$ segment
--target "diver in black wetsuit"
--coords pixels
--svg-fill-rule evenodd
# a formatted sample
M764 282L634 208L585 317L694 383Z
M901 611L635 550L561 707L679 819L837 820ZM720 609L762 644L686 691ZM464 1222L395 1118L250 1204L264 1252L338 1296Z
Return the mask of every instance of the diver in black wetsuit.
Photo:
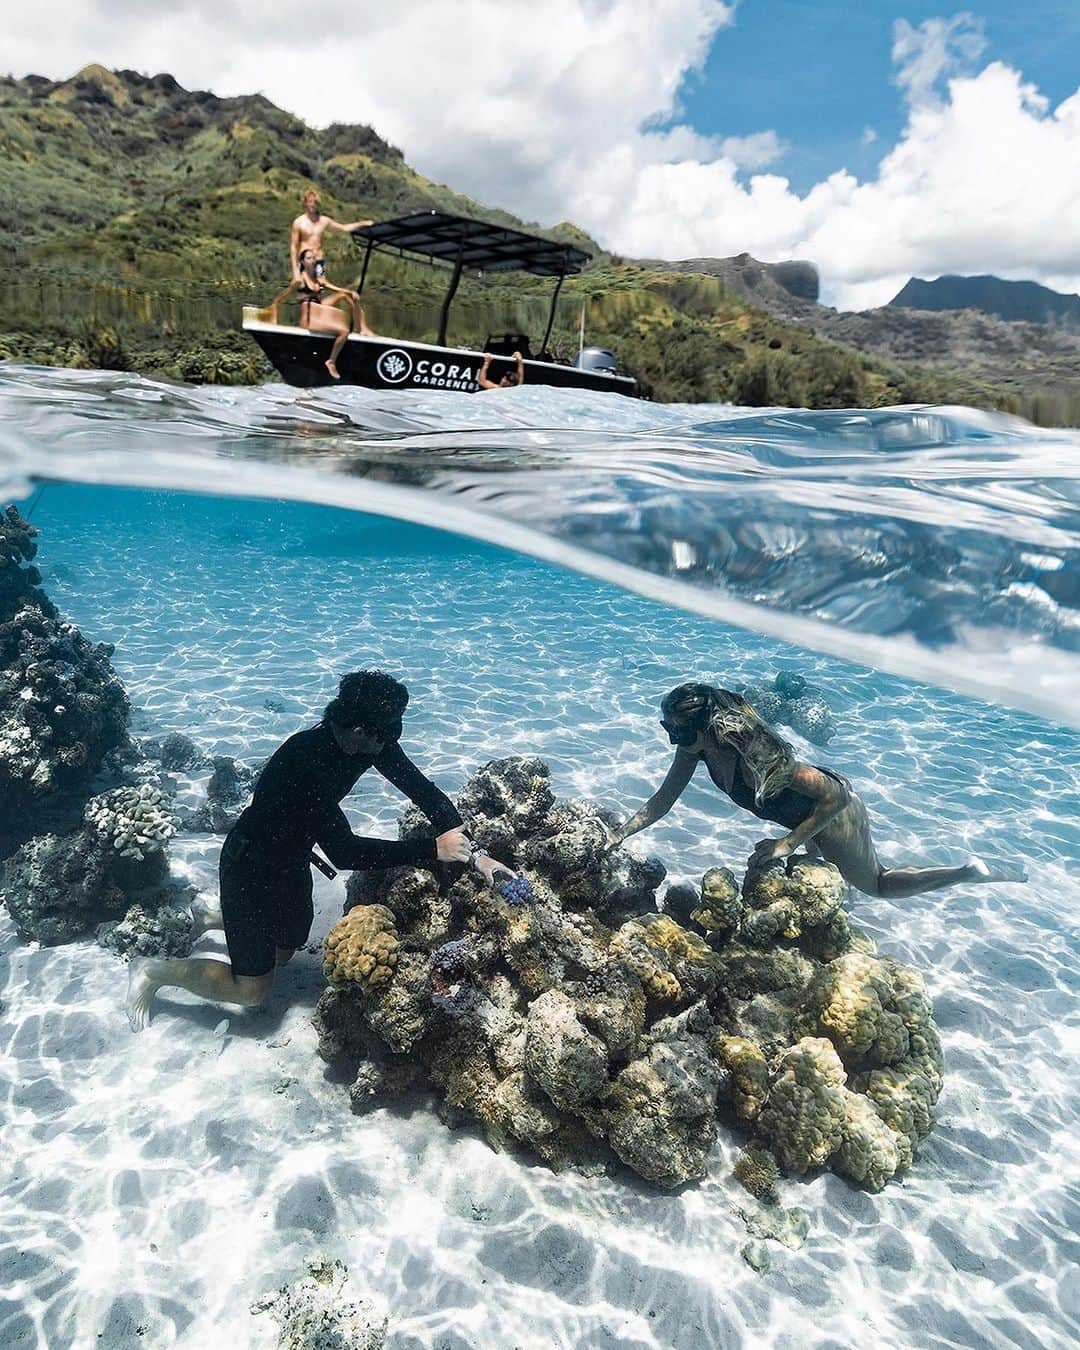
M704 684L686 683L671 691L661 702L662 724L676 750L674 762L659 789L613 836L613 845L655 823L673 807L703 759L715 785L737 804L762 819L784 826L784 837L759 841L747 866L753 871L804 846L808 853L834 864L850 884L867 895L901 898L959 883L1027 880L1021 868L990 867L978 857L961 866L885 868L879 863L865 807L847 780L835 772L799 762L790 746L762 721L744 699L728 691Z
M399 744L408 692L399 682L376 670L346 675L319 725L292 736L274 753L261 772L252 801L224 841L220 862L220 910L207 907L195 911L195 939L211 928L224 928L230 964L208 958L133 961L129 981L128 1014L133 1030L141 1030L150 1019L150 1004L158 988L181 987L208 999L247 1006L262 1002L270 990L275 966L283 964L307 941L313 919L311 863L329 871L311 849L317 843L336 868L352 870L442 862L470 862L492 885L495 873L508 871L468 843L456 807L407 757ZM339 804L366 770L373 767L423 811L436 833L406 842L355 836Z

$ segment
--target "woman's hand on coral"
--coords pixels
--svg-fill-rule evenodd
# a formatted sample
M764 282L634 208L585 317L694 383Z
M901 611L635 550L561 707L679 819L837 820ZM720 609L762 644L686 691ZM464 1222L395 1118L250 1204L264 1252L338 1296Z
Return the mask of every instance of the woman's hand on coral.
M436 837L437 859L442 862L468 862L470 855L470 848L464 830L460 828L453 828Z
M624 836L622 833L622 827L614 828L605 824L606 838L603 848L603 853L610 853L620 846L624 840Z
M760 868L773 861L784 859L794 851L794 847L786 837L781 839L768 839L762 840L757 843L749 860L748 866L752 870Z

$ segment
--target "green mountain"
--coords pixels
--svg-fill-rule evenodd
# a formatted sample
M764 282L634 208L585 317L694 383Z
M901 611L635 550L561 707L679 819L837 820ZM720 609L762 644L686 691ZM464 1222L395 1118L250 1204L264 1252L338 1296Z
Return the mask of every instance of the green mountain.
M912 277L889 303L893 307L935 311L974 309L1007 321L1019 321L1059 327L1073 333L1080 333L1080 295L1061 293L1031 281L1009 281L991 275L965 276L948 275L929 281Z
M589 341L611 346L656 399L822 407L871 406L902 402L947 401L1019 409L1018 396L983 380L942 370L931 372L859 351L769 313L705 270L631 261L611 255L568 222L545 231L418 175L371 127L336 124L317 131L258 95L230 99L182 88L170 75L148 76L91 65L67 81L0 78L0 358L123 369L194 381L241 383L266 379L264 358L238 328L242 304L265 304L288 279L288 229L306 186L318 185L326 212L343 221L438 207L580 243L596 256L584 273L566 282L552 345L573 352L583 305ZM438 268L378 254L365 286L365 307L375 330L427 341L434 337L446 274ZM452 314L450 341L478 346L490 331L543 332L551 283L528 277L464 278ZM327 236L328 273L340 282L354 281L358 263L351 240ZM799 263L789 279L799 294L814 283ZM782 267L773 279L787 285Z

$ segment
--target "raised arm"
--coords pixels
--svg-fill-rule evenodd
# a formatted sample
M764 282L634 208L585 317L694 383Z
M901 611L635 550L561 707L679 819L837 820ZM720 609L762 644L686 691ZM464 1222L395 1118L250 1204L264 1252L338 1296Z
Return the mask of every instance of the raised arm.
M340 223L329 217L324 217L326 227L337 232L350 233L357 229L366 227L375 224L374 220L370 219L361 220L345 224Z
M495 389L500 386L488 377L488 372L490 368L492 357L491 353L485 353L483 363L478 376L478 384L481 389Z
M763 840L757 845L751 858L751 865L757 865L789 855L825 828L851 801L851 792L840 779L811 766L799 762L794 769L789 786L815 803L810 815L781 839Z
M521 351L517 351L513 354L517 364L516 368L517 382L519 386L523 385L525 377L524 360Z
M680 747L676 752L672 765L660 786L650 799L622 826L615 833L613 843L620 843L626 838L653 825L667 813L679 798L691 779L699 762L699 756Z

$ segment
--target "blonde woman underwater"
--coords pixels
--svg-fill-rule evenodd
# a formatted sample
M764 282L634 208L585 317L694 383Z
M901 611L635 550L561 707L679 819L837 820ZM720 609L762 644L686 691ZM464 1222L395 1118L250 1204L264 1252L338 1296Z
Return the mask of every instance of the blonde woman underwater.
M785 827L786 835L758 842L748 865L754 871L801 848L834 864L852 886L870 896L902 898L953 885L1027 880L1021 866L989 865L977 857L958 867L885 867L877 857L865 806L845 778L830 770L799 762L791 746L766 725L743 698L726 690L705 684L687 682L668 693L661 703L662 725L677 749L671 768L655 794L614 834L614 844L650 826L669 813L703 760L714 784L735 803L762 819Z

